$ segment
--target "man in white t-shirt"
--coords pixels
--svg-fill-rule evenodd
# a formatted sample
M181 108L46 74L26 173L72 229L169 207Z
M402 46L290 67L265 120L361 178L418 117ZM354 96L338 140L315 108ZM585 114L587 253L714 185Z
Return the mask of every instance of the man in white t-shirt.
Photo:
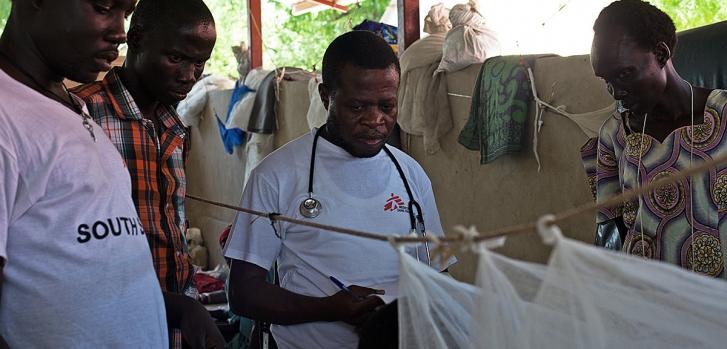
M413 159L397 149L384 145L397 118L397 94L400 72L397 57L384 40L369 32L355 31L341 35L330 44L323 58L323 82L319 88L320 96L329 114L326 125L287 144L268 156L253 172L243 194L242 206L266 212L274 212L318 223L388 234L407 234L411 228L408 202L412 199L419 203L427 231L441 235L442 230L430 182L423 170ZM233 311L252 318L272 323L272 335L280 348L356 348L358 341L355 330L376 308L396 297L399 269L398 254L388 243L344 235L298 225L271 222L264 218L241 214L236 219L225 253L232 261L230 281L230 300ZM280 287L267 283L264 277L277 259ZM300 206L310 195L320 203L319 210ZM330 277L341 281L349 290L344 292ZM397 169L396 162L400 165L402 177ZM425 259L427 254L423 252L419 256Z
M0 199L0 348L166 348L168 343L164 301L153 268L148 244L131 198L131 182L119 154L100 128L91 120L81 100L67 92L62 83L64 77L83 82L93 81L100 71L107 70L117 55L117 46L125 41L124 19L134 8L135 0L115 0L102 2L82 0L47 1L23 1L15 0L0 42Z

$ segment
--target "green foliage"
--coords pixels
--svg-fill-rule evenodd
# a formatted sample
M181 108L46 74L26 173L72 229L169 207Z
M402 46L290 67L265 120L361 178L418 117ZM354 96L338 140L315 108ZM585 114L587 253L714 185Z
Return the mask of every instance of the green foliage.
M241 41L248 42L247 11L247 0L204 0L212 12L215 19L217 39L211 58L206 65L205 72L234 78L238 78L237 67L237 62L230 47L235 45L239 45Z
M291 15L292 7L274 0L263 5L263 35L265 44L264 59L264 66L269 67L293 66L307 69L320 68L322 57L326 47L337 36L351 30L354 26L367 19L376 21L380 19L388 5L389 0L363 0L356 4L349 5L350 10L345 14L334 10L328 10L296 16Z
M346 14L330 10L296 16L291 15L291 6L275 0L262 0L262 21L264 40L264 65L268 68L283 66L291 66L309 69L319 68L323 53L328 44L337 36L347 31L365 19L378 20L388 6L389 0L362 0L358 3L349 6L351 10ZM248 41L248 32L246 0L205 0L215 17L218 36L217 42L211 58L207 64L206 72L233 77L237 77L237 63L231 50L231 46ZM727 6L722 6L723 0L651 0L652 3L670 15L674 21L678 30L685 30L720 21L727 20ZM0 0L0 33L5 25L11 6L10 0Z
M5 26L8 17L10 13L11 5L11 4L10 0L0 0L0 33L1 33Z
M678 31L690 29L721 21L727 20L727 6L724 6L724 0L650 0L651 3L664 11L672 18Z

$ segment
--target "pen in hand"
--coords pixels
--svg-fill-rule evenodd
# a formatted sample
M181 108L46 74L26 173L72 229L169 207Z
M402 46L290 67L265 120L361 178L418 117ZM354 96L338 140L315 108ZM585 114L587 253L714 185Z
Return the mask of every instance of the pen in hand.
M344 291L350 295L355 298L359 298L354 295L350 289L346 286L339 280L333 276L329 276L329 279L340 289Z
M355 295L351 289L343 284L342 282L333 276L329 276L329 278L338 288L347 293L353 297L358 300L361 300L365 298L365 297ZM385 294L385 290L373 290L374 292L373 294L381 295Z

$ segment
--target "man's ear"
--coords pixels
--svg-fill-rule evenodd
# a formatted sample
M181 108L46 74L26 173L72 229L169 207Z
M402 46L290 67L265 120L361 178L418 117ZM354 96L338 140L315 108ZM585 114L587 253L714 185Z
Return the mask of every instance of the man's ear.
M664 67L671 57L671 51L668 46L665 42L659 42L655 48L654 47L654 52L655 56L661 67Z
M324 106L327 111L329 110L329 101L330 96L331 96L329 87L323 83L318 84L318 89L319 95Z

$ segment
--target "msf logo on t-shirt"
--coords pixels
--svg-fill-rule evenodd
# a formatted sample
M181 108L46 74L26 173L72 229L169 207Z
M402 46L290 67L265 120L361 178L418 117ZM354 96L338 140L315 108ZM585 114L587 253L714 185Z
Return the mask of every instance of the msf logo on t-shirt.
M384 212L403 212L408 213L408 208L405 202L401 198L400 196L391 193L389 198L386 202L384 206Z

